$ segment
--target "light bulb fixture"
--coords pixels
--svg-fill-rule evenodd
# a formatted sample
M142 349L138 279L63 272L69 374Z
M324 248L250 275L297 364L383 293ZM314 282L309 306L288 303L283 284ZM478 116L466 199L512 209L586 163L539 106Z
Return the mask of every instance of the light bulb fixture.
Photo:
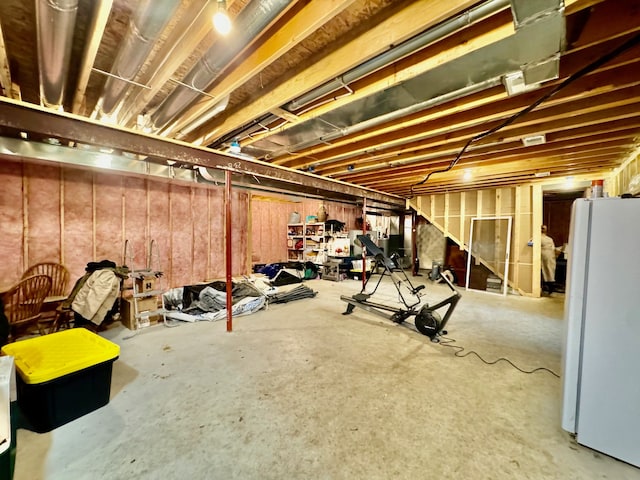
M464 170L463 179L466 183L467 182L471 181L473 175L471 169L466 169Z
M217 10L212 19L215 28L221 35L226 35L230 32L231 28L231 21L227 13L227 8L225 0L217 0Z
M229 151L232 153L240 153L241 151L241 149L239 141L235 140L233 140L230 144Z

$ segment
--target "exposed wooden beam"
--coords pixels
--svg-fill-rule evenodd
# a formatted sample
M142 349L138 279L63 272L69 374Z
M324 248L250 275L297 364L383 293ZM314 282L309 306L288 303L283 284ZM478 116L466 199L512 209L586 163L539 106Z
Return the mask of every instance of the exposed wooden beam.
M5 96L11 97L11 89L12 85L11 76L8 59L7 53L4 40L4 37L1 25L0 26L0 86L3 91Z
M474 0L419 0L410 2L403 2L399 8L381 22L378 18L372 18L368 27L364 33L349 41L337 46L319 62L315 62L291 78L283 78L280 84L258 98L252 100L241 108L229 112L219 120L194 133L195 137L206 136L211 131L215 131L218 138L240 125L244 125L259 116L294 99L304 91L308 91L336 77L372 57L424 30L454 15L476 3Z
M352 153L360 153L369 156L371 152L382 152L403 143L407 149L413 148L410 142L423 142L428 138L438 134L450 136L457 129L474 125L483 125L492 120L507 117L518 112L554 87L550 85L544 89L510 98L498 87L477 95L465 102L452 102L424 112L419 116L397 122L392 125L381 125L378 129L374 129L341 139L333 144L315 147L306 155L304 151L293 156L278 158L274 163L295 168L306 165L312 162L317 165L328 159L348 153L351 159L358 160ZM525 120L544 109L565 104L571 100L591 98L598 102L607 97L610 91L621 87L639 85L640 81L637 72L640 67L640 61L619 68L614 72L607 72L590 75L571 85L540 106L536 111L529 113Z
M375 93L402 83L446 63L462 57L514 34L513 17L508 9L497 15L459 32L455 35L444 39L370 75L364 79L351 85L352 93L324 104L307 112L299 118L298 122L290 122L277 129L276 134L297 124L341 107L347 104L367 97ZM248 144L258 140L263 136L257 135L248 142Z
M214 98L205 98L182 115L172 130L179 133L181 129L189 125L203 115L210 109L222 98L235 90L263 70L314 32L332 18L352 4L355 0L325 0L321 2L309 2L300 10L278 31L267 39L231 71L227 72L220 81L206 92ZM193 135L185 137L190 140L194 140L198 137Z

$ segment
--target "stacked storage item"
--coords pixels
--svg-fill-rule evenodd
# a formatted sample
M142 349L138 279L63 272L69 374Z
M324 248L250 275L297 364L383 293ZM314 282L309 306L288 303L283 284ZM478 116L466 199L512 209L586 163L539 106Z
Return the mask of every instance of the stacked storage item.
M109 402L113 362L119 357L119 346L83 328L76 328L5 345L2 349L2 354L14 357L16 366L17 402L24 416L36 432L47 432L106 405Z
M12 383L14 376L14 361L13 357L8 356L4 357L0 357L0 478L5 479L12 479L15 462L16 444L16 427L14 422L11 417Z

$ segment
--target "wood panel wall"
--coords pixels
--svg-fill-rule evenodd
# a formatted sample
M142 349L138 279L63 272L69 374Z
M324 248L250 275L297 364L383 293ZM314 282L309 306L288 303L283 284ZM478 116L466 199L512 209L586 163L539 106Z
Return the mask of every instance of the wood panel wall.
M468 250L471 219L477 217L510 216L512 220L511 250L508 279L510 285L523 295L540 296L540 252L539 248L540 236L540 226L542 219L542 191L539 185L528 184L515 187L421 196L416 197L409 202L410 206L460 246L461 249ZM534 247L526 245L532 238L534 242ZM501 270L505 265L500 265Z

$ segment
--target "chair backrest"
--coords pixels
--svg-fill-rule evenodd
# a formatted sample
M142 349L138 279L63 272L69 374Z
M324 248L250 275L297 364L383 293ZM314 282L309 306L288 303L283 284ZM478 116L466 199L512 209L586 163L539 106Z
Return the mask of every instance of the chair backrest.
M50 277L52 281L51 288L49 295L54 296L60 296L67 295L68 291L67 291L70 275L67 269L62 264L51 262L43 262L31 266L26 270L22 276L22 279L35 275L46 275Z
M23 279L3 295L5 303L5 313L8 319L10 325L25 323L38 318L44 300L49 294L51 287L52 281L50 277L46 275L35 275Z

